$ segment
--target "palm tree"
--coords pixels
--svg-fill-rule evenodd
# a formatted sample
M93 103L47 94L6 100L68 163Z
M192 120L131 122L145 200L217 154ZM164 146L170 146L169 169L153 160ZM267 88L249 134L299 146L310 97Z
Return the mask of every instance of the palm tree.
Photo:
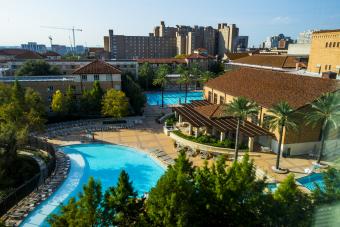
M195 81L195 91L197 88L197 82L199 81L200 77L200 76L202 73L200 66L197 64L192 64L190 68L190 73Z
M256 103L247 99L248 98L242 97L238 97L233 99L233 101L225 105L225 113L234 117L237 119L236 137L235 140L235 153L234 162L236 162L238 158L238 149L239 137L240 125L242 121L246 120L249 115L258 113L258 107Z
M171 71L170 67L168 65L164 64L159 67L156 72L156 77L153 81L153 85L157 86L157 85L161 87L162 103L162 109L164 106L164 91L165 87L168 82L168 78L167 76Z
M332 127L337 128L337 121L340 114L340 105L339 96L335 93L326 93L319 98L311 104L312 111L305 116L305 120L306 120L308 125L312 125L314 127L321 124L322 128L321 129L321 145L318 158L317 160L317 164L321 164L320 163L324 150L325 136L328 130L330 130Z
M191 83L192 79L191 75L189 70L183 70L178 81L179 84L184 84L185 86L185 104L187 101L188 85Z
M202 73L200 77L200 81L203 83L205 83L209 81L211 79L215 77L213 76L215 76L213 72L209 71L206 71Z
M294 116L293 117L294 110L286 101L282 101L271 107L268 111L269 114L268 119L269 128L273 130L279 129L279 139L277 156L275 168L277 170L279 170L279 165L281 153L282 140L283 134L283 130L286 128L296 129L297 127Z

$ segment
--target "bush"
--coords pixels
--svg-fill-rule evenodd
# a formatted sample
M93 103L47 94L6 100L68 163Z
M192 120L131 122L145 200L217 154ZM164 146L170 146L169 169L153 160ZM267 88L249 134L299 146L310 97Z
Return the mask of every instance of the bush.
M171 126L175 124L177 121L176 117L173 115L172 116L166 119L166 121L165 121L167 126Z
M203 144L217 147L228 148L235 148L235 143L231 140L227 138L223 141L221 141L212 136L206 135L201 135L196 138L193 136L189 136L184 134L178 130L179 131L174 131L175 134L185 139L195 142ZM246 149L248 148L246 144L239 144L239 149Z

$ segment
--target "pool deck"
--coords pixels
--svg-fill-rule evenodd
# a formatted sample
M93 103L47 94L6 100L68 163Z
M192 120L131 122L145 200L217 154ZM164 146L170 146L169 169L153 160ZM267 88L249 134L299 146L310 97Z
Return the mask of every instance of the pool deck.
M108 143L124 145L139 149L145 151L152 149L158 149L162 150L175 160L178 154L175 149L173 140L163 133L163 129L161 124L156 123L154 117L145 117L142 124L141 124L129 129L122 129L112 132L95 132L95 140ZM277 174L272 171L271 168L276 163L276 155L269 153L251 152L250 154L255 163L256 167L260 169L270 178L274 181L280 182L286 178L287 174ZM286 168L298 178L306 175L304 171L307 168L311 168L313 160L306 157L291 157L287 158L281 158L280 165L282 168ZM69 135L65 137L61 137L48 141L58 145L66 145L79 143L79 135ZM203 160L198 156L189 158L195 166L203 166L205 160ZM209 165L214 161L211 159L207 161ZM230 162L226 163L230 165Z

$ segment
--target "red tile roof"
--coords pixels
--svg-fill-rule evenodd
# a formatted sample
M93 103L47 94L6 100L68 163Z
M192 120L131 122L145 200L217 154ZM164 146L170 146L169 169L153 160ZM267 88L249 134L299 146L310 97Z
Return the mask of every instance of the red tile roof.
M14 56L15 59L42 59L42 57L39 53L28 50L22 49L1 49L0 51L0 55L9 56Z
M53 51L48 51L43 54L41 55L46 56L57 56L55 57L61 56L61 55Z
M104 61L98 60L96 60L74 71L72 74L121 74L121 71L109 64Z
M26 51L28 52L25 52L21 54L16 55L15 58L16 59L20 60L21 59L43 59L43 57L38 53L30 51Z
M252 65L266 66L270 67L281 68L295 68L297 63L299 62L296 58L291 56L273 55L253 55L234 60L233 63L238 63Z
M298 75L268 70L249 68L240 68L208 81L205 86L222 92L235 97L242 96L255 101L262 106L268 108L281 101L286 101L295 109L302 107L313 101L326 92L333 92L339 89L340 85L339 81L328 79L318 78Z
M227 58L230 60L234 60L246 57L250 55L249 53L226 53Z
M208 104L210 105L206 105L198 106L194 107L195 110L202 115L208 118L215 118L223 116L223 110L222 105L214 104Z
M204 55L195 53L193 53L186 57L188 59L213 59L214 57L210 55L206 55L208 56Z
M137 59L138 64L139 63L143 63L147 62L151 64L184 64L186 63L185 59L175 58L144 58L142 59Z

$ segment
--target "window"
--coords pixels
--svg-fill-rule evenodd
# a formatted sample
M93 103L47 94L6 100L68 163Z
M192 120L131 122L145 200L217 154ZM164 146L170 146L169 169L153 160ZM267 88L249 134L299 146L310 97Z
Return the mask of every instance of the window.
M94 75L94 79L95 81L99 81L99 75Z
M331 65L329 65L328 68L328 70L331 70Z
M87 75L81 75L81 80L86 81L87 81Z
M212 102L212 92L210 90L208 93L208 101L211 102Z
M337 47L340 47L340 42L338 42L337 45Z
M47 91L49 92L53 92L54 88L53 86L48 86Z
M324 69L325 67L325 71L326 69L327 71L328 65L325 65Z
M223 104L224 102L224 97L222 96L220 96L220 104Z
M325 47L327 48L328 47L328 43L327 41Z
M212 103L217 104L217 100L218 96L215 92L214 95L214 102Z
M336 47L336 42L333 42L333 47Z

